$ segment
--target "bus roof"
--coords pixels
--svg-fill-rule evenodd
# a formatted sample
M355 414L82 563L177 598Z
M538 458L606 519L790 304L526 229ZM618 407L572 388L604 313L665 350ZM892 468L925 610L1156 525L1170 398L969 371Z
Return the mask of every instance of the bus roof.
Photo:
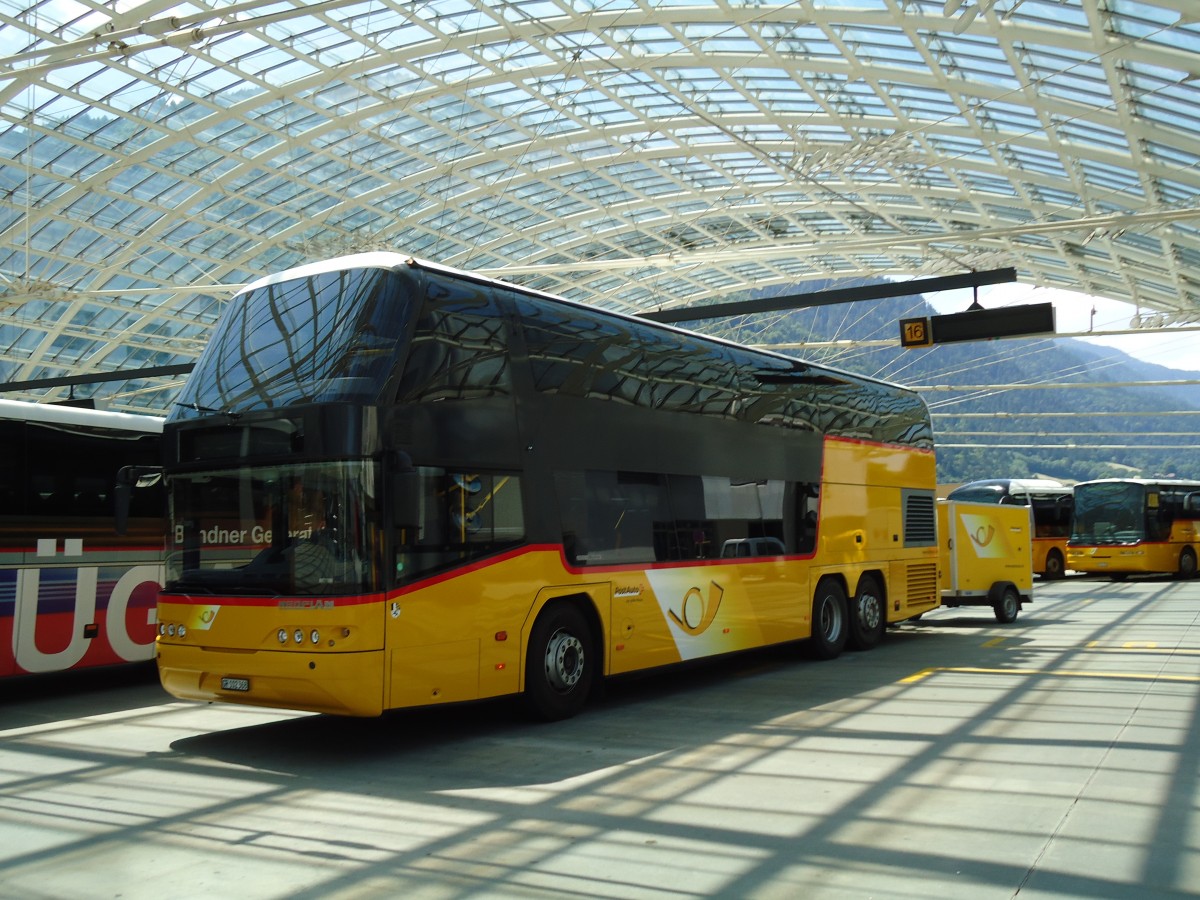
M859 382L869 382L900 391L917 393L910 388L894 382L850 372L824 364L819 364L765 349L750 346L648 319L574 301L564 297L470 271L424 260L406 254L389 251L372 251L320 260L267 275L243 286L234 296L283 282L353 268L378 268L396 270L405 267L424 269L480 283L496 285L585 310L641 324L648 327L685 334L695 338L757 354Z
M1185 487L1195 489L1200 489L1200 480L1173 478L1155 478L1127 477L1125 478L1113 478L1097 479L1078 483L1076 487L1095 484L1116 483L1135 484L1145 486Z
M969 489L979 489L992 488L1012 494L1062 494L1072 492L1071 487L1055 480L1049 479L1018 479L986 479L969 482L961 485L952 493Z
M65 426L105 428L111 430L132 431L150 433L162 433L165 418L156 416L116 412L80 407L46 404L0 399L0 419L23 421Z

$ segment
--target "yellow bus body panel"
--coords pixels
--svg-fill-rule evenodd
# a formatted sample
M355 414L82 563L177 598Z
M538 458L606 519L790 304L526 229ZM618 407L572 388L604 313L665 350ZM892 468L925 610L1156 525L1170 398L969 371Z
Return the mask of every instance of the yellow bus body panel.
M1175 573L1179 571L1180 555L1185 547L1190 547L1194 553L1200 553L1200 527L1195 520L1179 519L1173 522L1167 541L1143 541L1135 544L1089 545L1072 545L1067 548L1067 567L1075 571L1098 574L1134 574Z
M537 615L547 604L564 600L581 605L596 626L604 674L614 675L810 637L812 595L820 577L837 578L852 597L862 575L871 573L886 592L889 622L906 619L937 606L938 546L904 547L902 487L934 493L934 454L842 440L827 441L818 544L812 555L731 560L712 559L631 566L569 568L558 545L535 545L478 561L384 596L303 600L222 602L220 598L160 598L159 621L177 632L158 637L157 652L163 687L178 697L371 716L386 709L482 699L519 693L524 689L525 651Z
M255 604L222 602L220 598L194 598L187 602L171 602L160 596L157 619L162 627L175 628L175 635L159 635L156 650L161 683L169 693L182 698L361 715L378 715L382 709L382 622L384 607L382 594L341 603L323 598L311 600L294 599ZM249 681L250 691L222 689L222 678Z
M1064 564L1067 558L1066 537L1054 538L1043 538L1033 537L1032 542L1032 569L1037 574L1045 574L1047 570L1047 559L1051 551L1057 551Z

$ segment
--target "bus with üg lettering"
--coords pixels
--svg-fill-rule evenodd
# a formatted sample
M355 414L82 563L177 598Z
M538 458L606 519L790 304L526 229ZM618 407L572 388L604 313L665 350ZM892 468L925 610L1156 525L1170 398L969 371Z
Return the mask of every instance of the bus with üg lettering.
M1075 506L1067 552L1068 568L1081 572L1107 575L1114 580L1123 580L1131 574L1173 574L1182 579L1195 577L1200 546L1200 482L1171 479L1105 479L1076 484L1074 490Z
M154 656L156 601L163 575L165 501L161 486L137 492L125 534L118 534L114 526L114 490L119 469L130 464L159 466L163 418L76 407L0 400L0 676L41 674L88 667L150 661Z
M166 423L166 477L170 502L166 583L159 600L158 666L163 686L176 697L356 715L406 707L518 695L542 719L577 713L599 679L781 642L799 642L817 659L878 644L887 625L914 617L939 605L935 467L929 413L920 396L902 387L691 333L399 255L381 252L325 261L262 278L234 296Z
M1005 478L974 481L958 486L946 496L949 501L1021 505L1029 508L1032 525L1032 560L1033 572L1048 580L1059 579L1065 576L1066 547L1071 525L1073 505L1073 492L1071 487L1055 480L1042 478Z

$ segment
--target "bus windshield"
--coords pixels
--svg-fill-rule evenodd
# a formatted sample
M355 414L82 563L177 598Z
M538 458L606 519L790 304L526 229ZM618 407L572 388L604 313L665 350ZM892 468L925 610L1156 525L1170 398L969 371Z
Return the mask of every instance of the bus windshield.
M1075 486L1074 513L1071 542L1083 544L1130 544L1146 539L1145 487L1139 483L1114 481L1086 483Z
M235 296L207 348L204 357L180 395L173 418L195 418L205 413L276 408L298 403L329 401L374 402L395 362L395 356L409 316L410 298L399 291L400 281L387 269L355 268L269 284Z
M173 475L170 485L170 532L168 544L167 588L181 592L262 596L295 595L330 595L376 591L380 585L375 513L376 466L366 461L248 467Z

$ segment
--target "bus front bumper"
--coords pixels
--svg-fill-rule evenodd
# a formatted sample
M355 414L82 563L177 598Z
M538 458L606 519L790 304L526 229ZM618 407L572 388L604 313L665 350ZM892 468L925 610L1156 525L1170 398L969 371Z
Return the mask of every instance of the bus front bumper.
M1138 571L1145 568L1145 550L1140 547L1101 546L1097 547L1077 548L1068 547L1066 565L1068 569L1081 572Z
M383 651L311 654L300 652L264 651L222 651L160 643L157 658L160 681L167 692L181 699L222 702L265 707L292 709L351 716L379 716L383 709Z

